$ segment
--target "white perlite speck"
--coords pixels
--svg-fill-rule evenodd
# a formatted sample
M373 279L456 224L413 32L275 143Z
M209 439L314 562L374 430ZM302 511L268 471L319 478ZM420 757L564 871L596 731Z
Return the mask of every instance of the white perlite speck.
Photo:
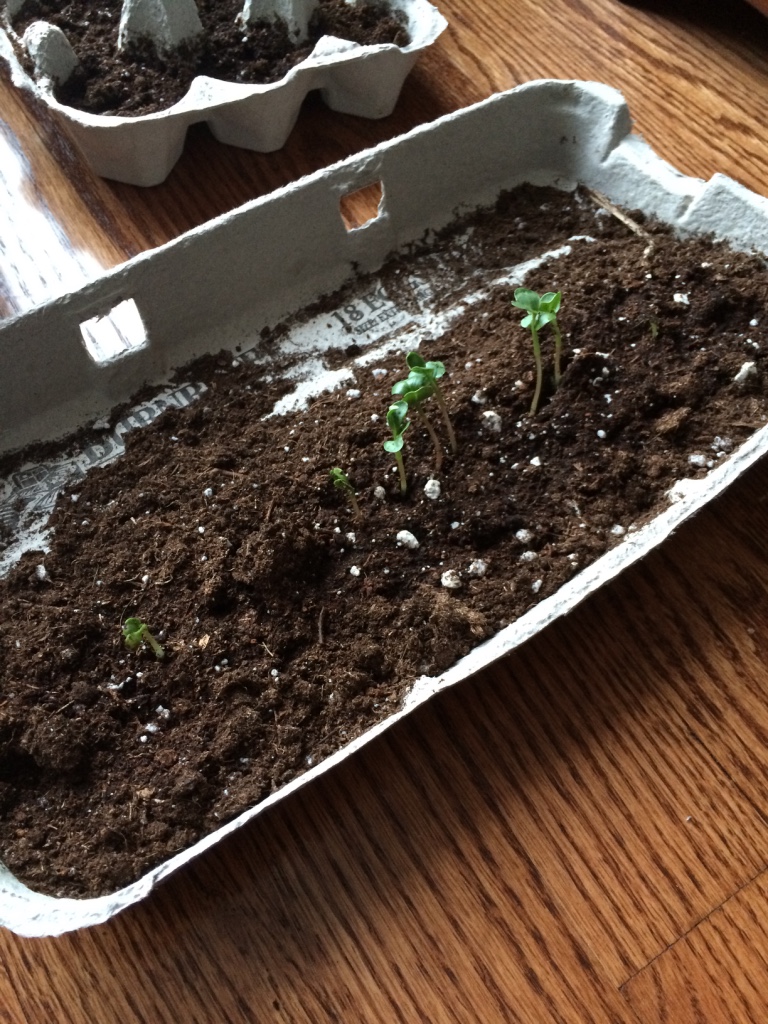
M382 500L386 500L386 492L384 487L378 484L374 489L374 495L377 499Z
M542 463L541 464L541 460L539 456L536 456L530 460L530 465L534 466L535 467L540 467Z
M413 550L419 548L419 542L415 536L409 531L405 530L401 530L396 534L396 539L399 544Z
M686 293L677 292L679 293L674 293L673 297L675 302L679 304L688 305L690 304L689 299L689 295Z
M47 577L47 572L45 566L42 564L38 564L35 568L35 575L38 580L45 580Z
M532 593L537 594L540 590L543 583L542 579L537 579L532 583L531 587Z
M458 589L462 587L462 581L459 574L456 570L451 569L444 572L441 576L441 585L448 589Z
M527 529L519 529L515 534L516 539L522 543L526 544L531 542L534 538L533 532Z
M471 400L474 404L483 405L487 403L487 397L484 391L481 390L476 392L472 397Z
M610 532L613 536L622 536L626 533L626 529L621 525L617 524L611 527Z
M745 361L733 379L735 383L740 384L744 383L757 375L757 371L756 364L752 361Z
M733 449L734 445L733 441L728 437L715 436L711 448L716 451L720 451L726 453L730 452Z
M519 557L519 561L524 562L532 562L538 558L538 554L534 551L529 550L522 553Z
M478 578L482 577L486 574L488 567L488 563L481 559L475 559L470 564L466 573L470 576Z
M424 493L428 499L435 500L439 498L441 494L441 485L439 480L432 478L426 482L424 489Z
M360 567L354 565L350 567L349 573L354 577L359 577L361 573Z
M352 400L360 398L362 392L358 389L348 389L346 393L348 399Z
M699 468L706 468L708 463L707 456L699 453L696 453L688 456L688 462L692 465Z
M488 410L482 413L482 424L484 429L494 433L500 433L502 428L502 419L499 413L492 410Z

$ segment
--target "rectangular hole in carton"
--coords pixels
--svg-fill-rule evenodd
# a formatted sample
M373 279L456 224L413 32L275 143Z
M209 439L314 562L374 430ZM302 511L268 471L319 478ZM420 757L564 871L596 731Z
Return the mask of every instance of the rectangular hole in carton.
M378 180L361 188L340 197L339 201L341 218L347 231L356 230L377 219L383 208L384 191L382 182Z
M106 363L125 356L144 347L148 340L145 327L134 299L127 299L114 306L108 313L94 317L81 323L80 329L84 345L90 357L98 364Z

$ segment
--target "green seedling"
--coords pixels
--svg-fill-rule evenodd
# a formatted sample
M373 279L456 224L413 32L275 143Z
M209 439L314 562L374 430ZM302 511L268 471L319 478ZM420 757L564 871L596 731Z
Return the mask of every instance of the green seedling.
M399 396L416 414L426 429L432 441L435 452L436 470L439 474L442 466L443 454L441 445L431 421L427 414L422 407L422 402L435 394L434 383L427 377L413 369L407 379L397 382L392 388L392 394Z
M150 646L158 659L163 659L165 656L165 650L158 642L150 632L148 626L139 619L133 617L126 620L122 630L126 645L129 649L134 650L138 648L142 642L146 641Z
M386 416L387 423L392 433L392 438L383 442L384 449L395 456L400 478L400 489L404 495L407 491L407 482L402 455L403 441L403 435L411 421L407 418L408 404L404 399L390 406Z
M418 352L412 351L406 355L406 362L412 375L417 374L426 379L431 385L435 398L438 403L449 440L451 451L455 455L457 451L457 442L452 423L442 391L437 381L445 374L445 365L439 361L425 361Z
M362 514L356 496L354 489L349 479L339 467L334 467L330 472L330 476L335 487L343 491L348 498L356 518L362 518Z
M536 370L536 385L530 412L535 416L540 398L543 380L543 372L539 331L543 327L551 323L555 336L554 378L555 388L560 384L561 374L562 337L557 320L557 314L560 308L562 293L549 292L541 295L529 289L517 288L514 294L513 306L525 311L527 315L521 321L521 327L530 329L531 333Z

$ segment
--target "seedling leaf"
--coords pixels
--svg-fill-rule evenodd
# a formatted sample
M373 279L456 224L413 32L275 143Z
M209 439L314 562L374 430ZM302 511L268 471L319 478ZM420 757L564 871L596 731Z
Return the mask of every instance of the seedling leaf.
M514 299L511 304L517 308L525 310L532 313L538 312L540 308L540 297L536 292L528 289L520 288L516 288L514 295Z
M165 650L158 642L150 632L148 626L139 619L135 617L126 618L122 631L126 646L133 650L137 649L142 642L146 641L150 646L158 659L163 659L165 656Z

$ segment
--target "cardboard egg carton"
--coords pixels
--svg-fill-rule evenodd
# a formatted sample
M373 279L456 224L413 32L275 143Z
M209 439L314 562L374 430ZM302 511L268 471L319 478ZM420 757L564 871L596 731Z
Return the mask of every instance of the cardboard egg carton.
M78 61L62 31L44 22L35 22L20 38L10 27L10 19L21 5L21 0L7 0L0 30L0 54L10 65L14 85L31 91L48 105L98 175L143 187L161 183L181 156L188 127L199 122L207 123L213 135L222 142L263 153L283 147L297 119L302 102L311 90L318 90L326 104L335 111L373 119L387 116L394 108L405 79L422 51L433 44L448 23L428 0L392 0L392 6L403 13L410 42L401 47L391 44L363 46L330 36L321 37L310 55L275 83L261 85L245 84L198 76L184 97L171 107L161 112L132 117L85 113L56 101L53 83L67 80ZM148 33L160 48L169 48L199 31L199 20L193 0L125 0L119 38L123 44ZM246 0L243 18L262 17L267 7L283 14L299 39L316 0ZM35 65L35 78L28 76L18 57L25 51Z
M365 356L394 345L401 351L440 329L436 317L451 315L444 302L433 308L428 286L420 293L421 311L401 309L393 299L361 282L337 316L300 311L319 298L380 269L389 254L450 224L463 212L493 205L499 193L524 182L570 189L580 183L599 191L614 202L659 218L682 232L712 233L742 249L768 252L768 201L720 174L706 182L679 174L632 132L629 112L621 96L607 86L584 82L541 81L525 84L327 168L194 230L156 250L137 257L75 291L0 325L0 450L11 451L35 441L58 438L84 424L104 427L102 440L60 462L24 465L12 479L0 480L0 513L28 505L27 533L20 532L16 552L39 543L45 515L59 489L89 468L119 456L122 434L146 422L168 405L196 401L195 382L162 388L172 371L196 357L228 348L246 358L271 359L262 349L259 332L290 317L287 344L306 353L306 374L300 386L318 390L324 386L317 354L336 342L341 348L357 341ZM92 899L58 899L35 892L0 868L0 924L22 935L53 935L102 922L149 894L154 886L290 794L346 758L438 692L469 677L532 637L665 540L684 521L716 496L768 450L768 428L762 428L701 479L679 481L668 508L440 676L415 678L401 709L240 816L115 893ZM348 229L339 211L342 198L374 182L381 186L378 213L364 226ZM148 381L159 386L155 396L115 422L110 413ZM472 299L459 294L455 306ZM356 303L362 315L349 318Z

